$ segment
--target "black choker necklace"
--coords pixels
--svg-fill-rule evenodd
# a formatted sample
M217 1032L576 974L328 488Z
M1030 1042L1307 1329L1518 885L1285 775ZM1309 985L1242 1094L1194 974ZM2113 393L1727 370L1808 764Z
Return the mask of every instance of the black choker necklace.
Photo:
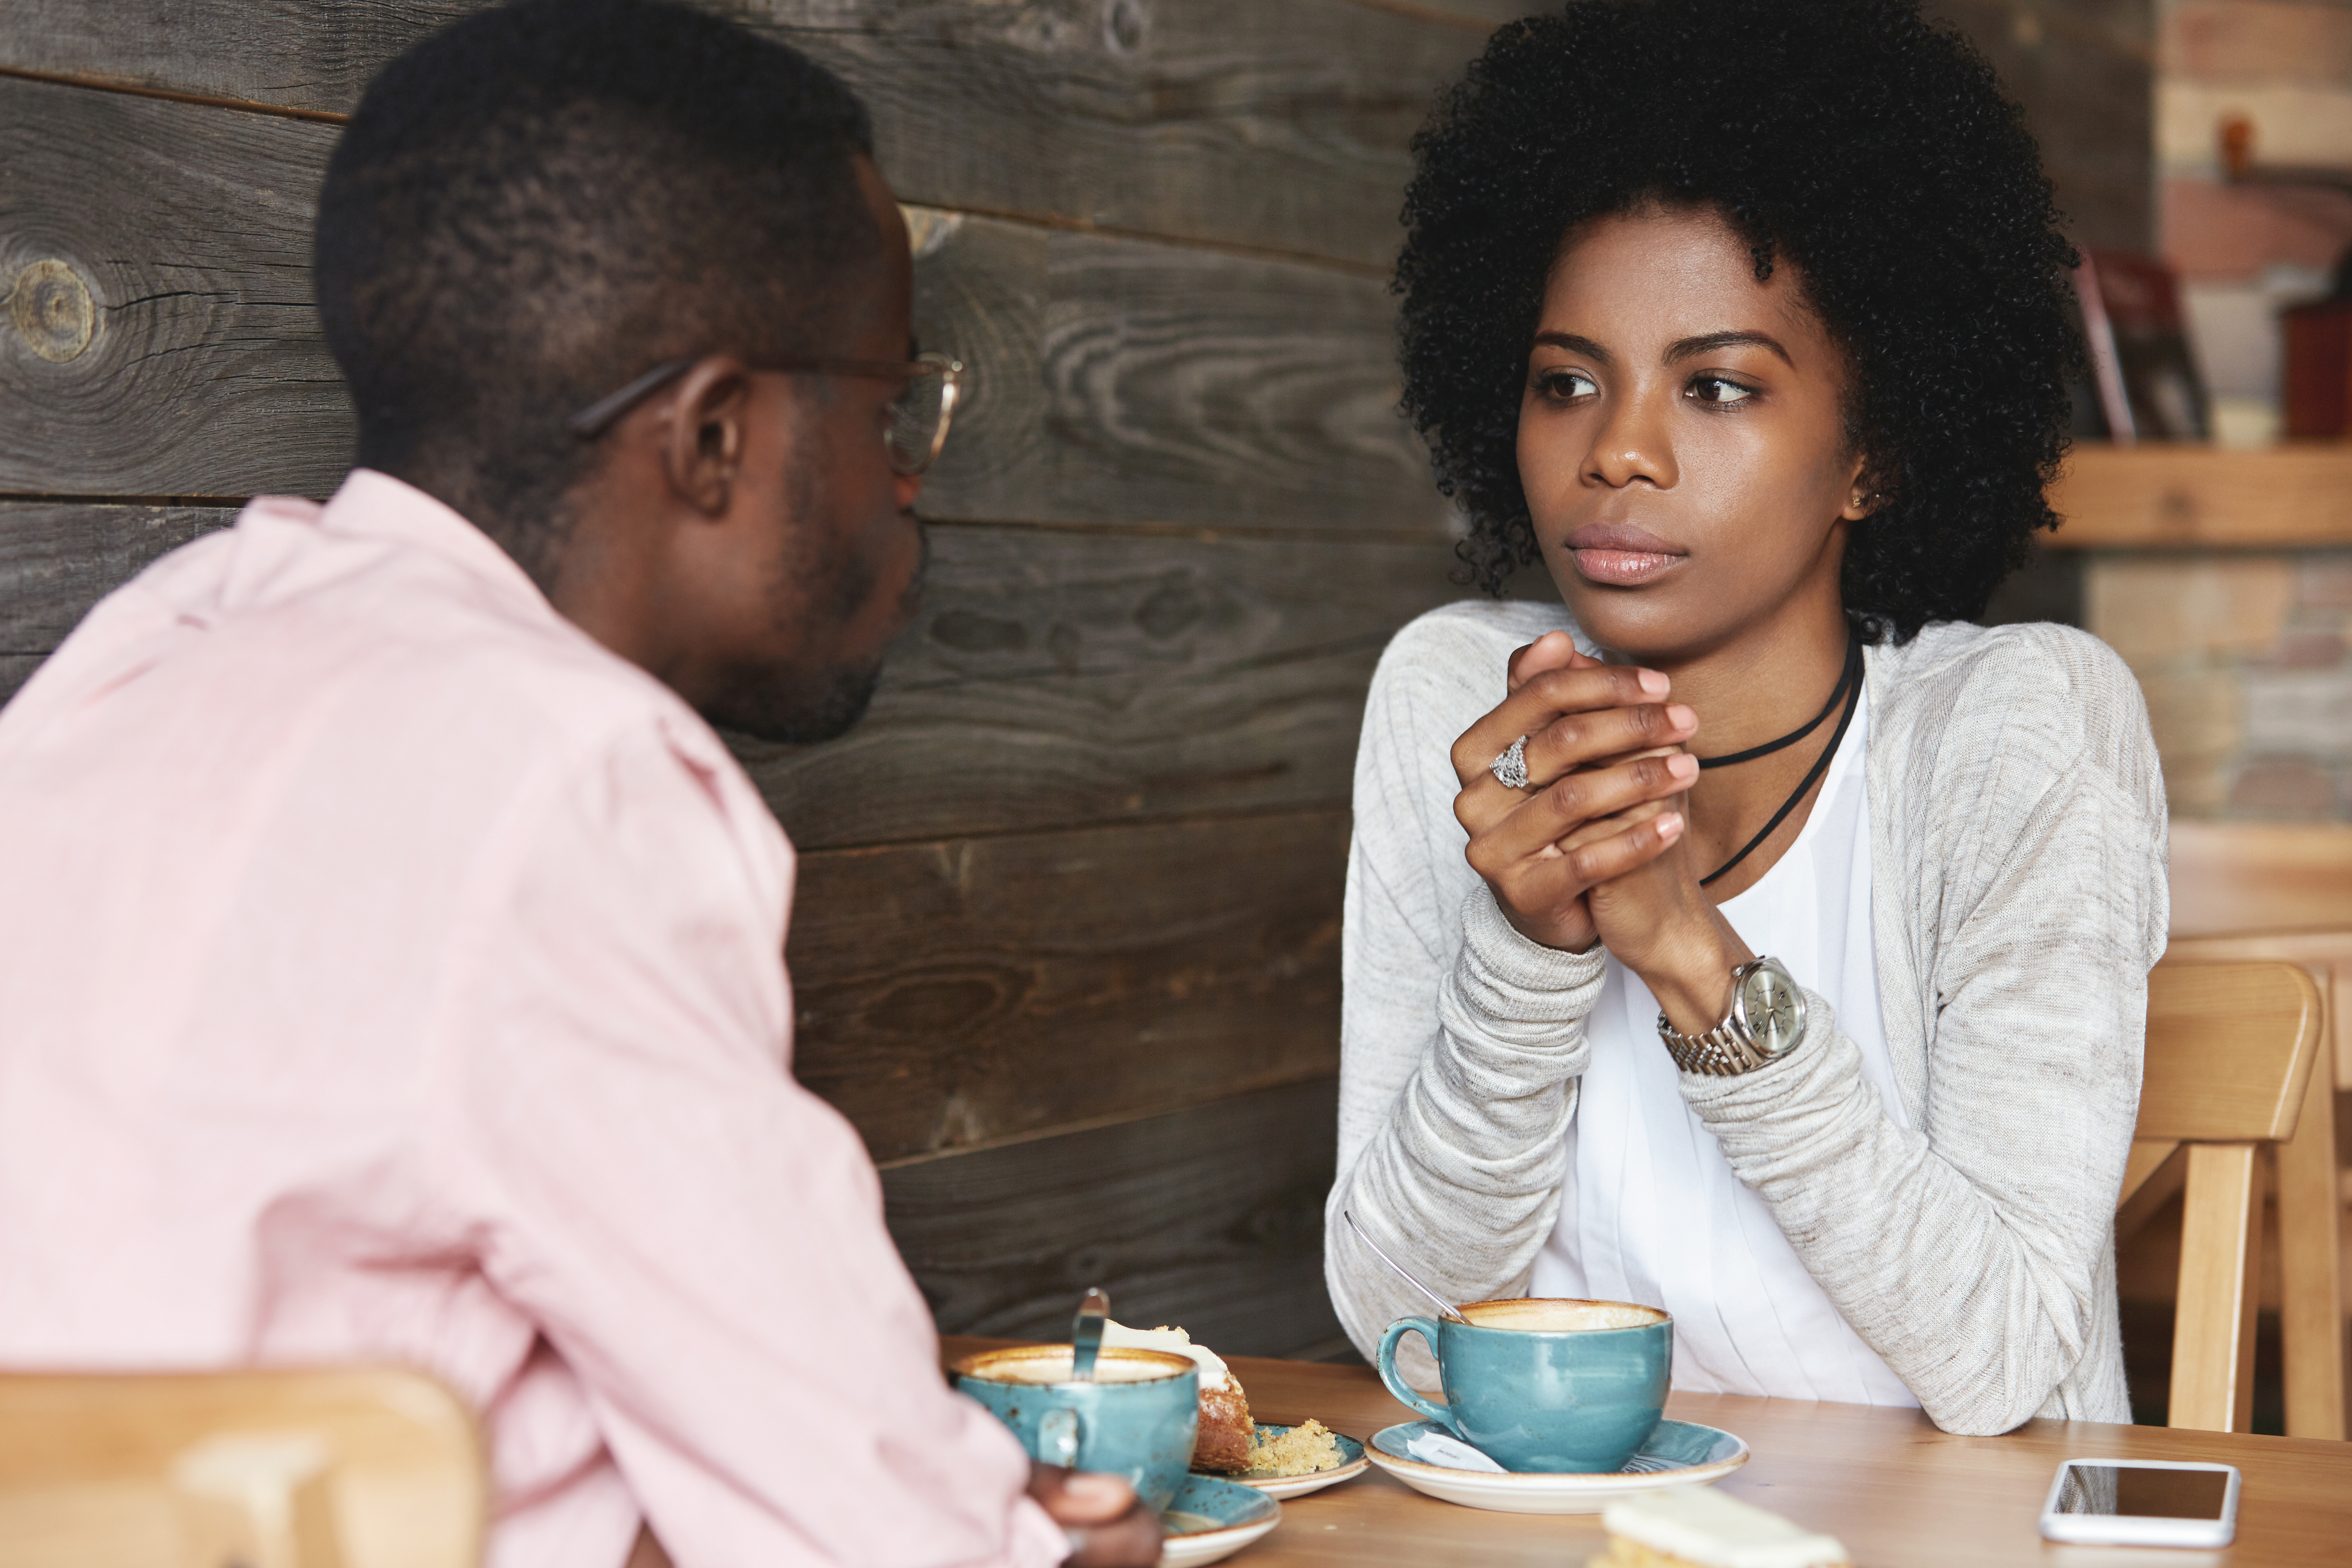
M1862 689L1863 658L1861 641L1851 637L1842 675L1822 710L1803 726L1764 744L1720 757L1700 759L1701 770L1736 764L1768 755L1788 747L1812 732L1843 702L1844 708L1829 742L1808 773L1766 824L1744 847L1709 875L1700 879L1700 886L1706 887L1732 870L1768 838L1821 778L1836 753L1858 705Z

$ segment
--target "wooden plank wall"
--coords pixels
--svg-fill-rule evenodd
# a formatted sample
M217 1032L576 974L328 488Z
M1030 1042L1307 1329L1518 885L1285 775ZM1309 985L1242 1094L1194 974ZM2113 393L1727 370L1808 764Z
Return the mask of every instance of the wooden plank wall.
M804 857L790 952L801 1008L798 1072L855 1121L884 1170L894 1231L947 1329L1050 1333L1084 1284L1106 1279L1130 1318L1181 1321L1231 1352L1314 1353L1340 1344L1319 1283L1320 1201L1331 1163L1339 908L1354 731L1372 661L1399 624L1452 596L1446 515L1399 419L1385 279L1410 136L1433 92L1518 5L1496 0L726 0L727 9L838 68L866 97L917 237L919 331L973 364L975 388L920 509L936 522L934 586L862 728L825 748L739 748ZM35 263L61 261L88 297L87 319L16 311L0 327L0 698L15 689L98 595L259 491L327 494L349 460L350 411L310 313L307 241L314 188L341 121L376 65L472 0L0 0L0 294ZM2074 117L2081 156L2053 160L2105 225L2136 221L2113 180L2115 121ZM1962 24L2021 47L2017 7L1954 0ZM2147 0L2083 0L2102 15Z

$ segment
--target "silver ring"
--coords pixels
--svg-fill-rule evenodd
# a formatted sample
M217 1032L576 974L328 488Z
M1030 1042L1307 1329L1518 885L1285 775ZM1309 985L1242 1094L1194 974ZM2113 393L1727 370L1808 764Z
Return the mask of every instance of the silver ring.
M1497 781L1510 789L1524 789L1528 786L1529 779L1526 765L1525 752L1527 737L1523 735L1516 740L1489 764L1491 772Z

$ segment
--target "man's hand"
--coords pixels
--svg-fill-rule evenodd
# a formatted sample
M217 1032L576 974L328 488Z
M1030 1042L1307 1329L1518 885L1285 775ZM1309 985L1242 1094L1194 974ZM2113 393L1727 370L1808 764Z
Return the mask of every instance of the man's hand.
M1160 1554L1162 1532L1158 1517L1148 1510L1126 1480L1112 1475L1067 1469L1033 1462L1029 1493L1069 1535L1073 1551L1066 1562L1075 1568L1152 1568Z
M1598 935L1584 895L1595 884L1634 868L1658 855L1679 837L1685 823L1677 811L1646 809L1686 789L1697 768L1678 748L1696 729L1696 716L1687 706L1663 703L1668 684L1657 672L1604 665L1576 651L1567 635L1554 632L1513 654L1506 699L1457 740L1451 755L1462 788L1455 800L1456 816L1469 833L1468 861L1489 884L1506 918L1529 940L1564 951L1588 950ZM1515 790L1496 780L1489 764L1516 738L1524 735L1528 787Z

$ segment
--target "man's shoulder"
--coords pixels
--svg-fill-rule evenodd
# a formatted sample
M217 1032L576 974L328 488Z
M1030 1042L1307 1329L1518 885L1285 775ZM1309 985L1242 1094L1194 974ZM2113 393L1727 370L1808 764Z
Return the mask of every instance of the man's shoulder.
M667 687L564 617L496 545L457 514L389 479L360 470L325 510L249 509L237 531L252 533L244 564L231 563L226 580L213 586L225 635L314 666L327 701L376 708L388 724L445 721L452 737L506 723L535 732L551 744L591 745L615 732L683 731L699 741L708 729Z
M641 739L654 739L704 773L733 765L723 743L676 693L567 621L487 542L457 536L455 552L388 530L337 529L315 503L265 497L249 504L236 524L166 555L100 604L56 652L8 712L0 748L61 747L126 765L140 759L170 771L178 752L209 756L210 737L233 733L251 763L308 755L314 766L471 779L483 791Z

